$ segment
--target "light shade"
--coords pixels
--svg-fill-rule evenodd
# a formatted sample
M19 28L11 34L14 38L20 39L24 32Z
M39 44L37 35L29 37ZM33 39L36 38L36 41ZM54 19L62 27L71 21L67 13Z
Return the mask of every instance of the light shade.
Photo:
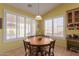
M38 14L35 18L35 20L42 20L42 17L39 15Z

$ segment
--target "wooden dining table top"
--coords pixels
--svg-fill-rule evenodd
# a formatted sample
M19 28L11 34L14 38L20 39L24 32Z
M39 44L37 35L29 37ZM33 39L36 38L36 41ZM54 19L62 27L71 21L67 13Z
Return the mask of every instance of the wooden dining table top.
M42 39L39 39L39 37L33 37L25 39L25 41L30 42L31 45L45 45L50 44L51 41L55 41L51 38L46 37L42 37Z

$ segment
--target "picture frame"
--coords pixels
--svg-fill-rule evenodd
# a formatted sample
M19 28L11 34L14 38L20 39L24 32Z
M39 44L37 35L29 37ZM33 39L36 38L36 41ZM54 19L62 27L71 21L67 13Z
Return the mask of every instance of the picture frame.
M2 29L2 18L0 18L0 29Z

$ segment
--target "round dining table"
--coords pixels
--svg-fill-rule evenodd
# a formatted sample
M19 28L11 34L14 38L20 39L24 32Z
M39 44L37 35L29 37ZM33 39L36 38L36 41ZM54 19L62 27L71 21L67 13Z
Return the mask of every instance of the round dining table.
M55 41L51 38L47 37L40 37L42 38L38 37L33 37L25 39L25 41L30 42L31 45L41 46L45 45L50 44L51 41Z
M51 38L47 37L41 37L37 36L39 37L33 37L25 39L25 41L30 42L30 46L34 46L38 48L37 50L39 51L37 53L41 51L41 47L47 46L51 44L51 41L55 41ZM37 55L37 54L36 53L36 55Z

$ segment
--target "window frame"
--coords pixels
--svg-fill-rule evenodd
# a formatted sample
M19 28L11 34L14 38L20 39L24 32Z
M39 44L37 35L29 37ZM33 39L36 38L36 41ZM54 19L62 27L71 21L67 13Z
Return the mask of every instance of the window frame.
M45 33L45 20L47 20L52 19L52 37L56 39L65 39L66 37L66 32L65 34L66 28L66 24L65 19L65 15L60 15L62 16L51 17L44 20L44 35ZM55 18L60 18L58 17L63 17L63 37L58 37L56 36L55 38L54 33L54 28L53 30L54 26L53 19Z
M62 16L52 17L54 18L52 19L57 18L63 17L63 37L60 37L54 36L54 28L53 31L53 37L57 39L65 39L65 16L64 15ZM54 27L54 22L53 24L53 29Z
M24 15L20 15L20 14L17 15L17 20L18 20L18 16L24 17L24 31L25 31L25 29L26 27L25 26L26 17ZM25 32L24 32L24 37L19 37L19 38L17 37L17 28L16 28L16 39L20 40L19 39L24 39L25 38ZM16 24L16 27L17 27L17 24ZM17 21L16 22L17 23ZM19 34L19 35L21 35ZM19 20L20 21L20 20ZM19 32L20 33L20 32Z
M34 31L35 33L33 33L33 30L31 30L31 34L32 36L36 36L36 32L37 32L37 21L36 20L32 20L31 27L32 29L34 29ZM35 26L33 27L33 25ZM35 27L35 28L34 28Z
M15 38L7 40L6 37L6 29L5 31L6 27L6 20L7 22L6 17L6 13L10 13L11 14L16 15L16 20L17 18L17 13L10 11L6 9L4 9L4 19L3 23L4 21L3 26L4 31L3 29L4 32L3 35L4 42L16 41L18 39L16 38ZM16 31L17 31L17 30L16 29ZM16 39L16 40L15 41L15 39Z
M26 37L26 32L24 32L24 37L19 37L18 39L17 34L18 36L17 31L17 25L18 17L20 16L24 17L24 31L26 31L26 20L30 18L29 17L31 18L32 21L32 19L33 18L29 16L26 16L19 14L15 12L13 12L7 9L4 9L4 14L3 27L3 38L4 42L9 42L13 41L22 40L28 37ZM16 38L10 39L6 39L6 25L7 27L6 23L7 19L6 21L6 14L9 13L15 15L16 15ZM30 20L31 27L32 28L32 24L31 23L33 22L31 21ZM29 33L32 33L32 29L31 29L31 32ZM35 34L36 34L36 33L35 32Z
M53 36L53 19L51 18L47 18L49 19L44 20L44 35L48 36L50 36L49 34L47 35L45 33L45 21L47 20L51 20L52 22L52 35L51 36Z

